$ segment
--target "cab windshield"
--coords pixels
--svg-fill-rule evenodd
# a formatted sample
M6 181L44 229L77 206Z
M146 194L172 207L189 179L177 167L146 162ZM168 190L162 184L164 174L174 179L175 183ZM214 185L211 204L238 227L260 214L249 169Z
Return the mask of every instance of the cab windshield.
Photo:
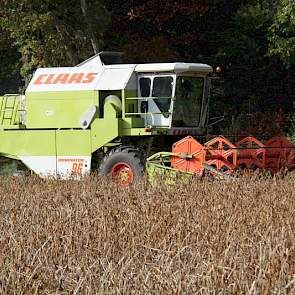
M172 125L175 127L195 127L199 125L202 103L204 84L204 78L198 77L179 76L176 80L176 84L175 101L174 105Z

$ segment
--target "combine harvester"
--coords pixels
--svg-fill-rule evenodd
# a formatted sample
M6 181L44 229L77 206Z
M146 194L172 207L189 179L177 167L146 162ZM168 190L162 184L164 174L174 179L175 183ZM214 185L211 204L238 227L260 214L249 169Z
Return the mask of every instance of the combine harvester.
M195 63L124 64L114 65L105 65L101 62L100 55L96 55L75 67L41 68L36 71L24 95L5 95L0 98L0 156L7 158L17 160L30 170L43 177L56 177L65 178L82 176L93 170L99 171L101 175L110 175L115 182L123 186L130 185L147 170L148 174L152 176L156 172L174 175L179 171L187 175L200 174L205 170L218 174L230 174L241 168L256 168L269 170L273 173L293 169L295 163L293 156L294 145L285 138L273 138L264 143L251 136L243 139L234 144L221 135L206 142L199 142L206 134L208 122L210 83L213 70L210 65Z

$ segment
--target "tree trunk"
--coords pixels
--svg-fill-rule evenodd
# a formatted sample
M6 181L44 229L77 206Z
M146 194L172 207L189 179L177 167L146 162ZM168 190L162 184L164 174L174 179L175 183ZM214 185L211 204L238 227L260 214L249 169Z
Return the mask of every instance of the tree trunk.
M55 27L58 33L63 37L65 41L65 45L66 53L70 60L70 62L73 66L78 64L79 62L79 58L76 52L75 48L73 48L73 46L68 35L69 35L65 28L62 27L57 19L55 19Z
M85 22L87 25L87 34L88 34L92 45L93 51L96 55L99 51L99 49L98 40L95 34L92 23L91 17L88 13L87 5L86 0L80 0L80 4L82 12Z

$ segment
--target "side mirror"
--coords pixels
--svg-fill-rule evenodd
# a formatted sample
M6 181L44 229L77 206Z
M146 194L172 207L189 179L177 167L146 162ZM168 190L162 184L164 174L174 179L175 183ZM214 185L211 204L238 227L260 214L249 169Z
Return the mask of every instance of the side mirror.
M142 101L140 105L140 112L143 113L147 113L148 111L148 101Z

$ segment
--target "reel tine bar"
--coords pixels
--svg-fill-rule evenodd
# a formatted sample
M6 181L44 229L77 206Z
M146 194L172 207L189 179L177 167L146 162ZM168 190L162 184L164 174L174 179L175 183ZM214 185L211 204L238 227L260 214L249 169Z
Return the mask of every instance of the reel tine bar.
M236 143L236 147L237 147L239 151L238 155L237 168L244 169L242 168L251 169L265 169L266 165L266 152L265 145L260 141L254 137L253 136L249 136L245 138L244 138Z
M232 174L235 169L237 165L237 150L235 145L228 140L222 136L219 136L209 141L205 144L205 148L207 152L206 155L206 163L214 167L218 170L226 174Z

